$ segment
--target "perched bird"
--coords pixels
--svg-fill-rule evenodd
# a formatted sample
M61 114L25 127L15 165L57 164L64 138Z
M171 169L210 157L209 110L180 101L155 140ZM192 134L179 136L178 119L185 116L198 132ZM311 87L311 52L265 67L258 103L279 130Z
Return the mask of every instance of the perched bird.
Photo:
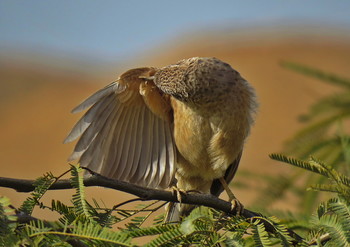
M219 196L229 182L233 179L240 161L244 144L252 125L257 105L254 90L242 76L228 64L216 58L193 57L162 68L147 67L132 69L124 73L114 82L94 94L71 111L75 113L90 108L73 128L64 142L70 142L80 137L69 160L79 159L79 163L102 175L153 188L167 188L173 185L184 192L192 190ZM172 205L170 220L177 220L191 210L191 206L181 205Z

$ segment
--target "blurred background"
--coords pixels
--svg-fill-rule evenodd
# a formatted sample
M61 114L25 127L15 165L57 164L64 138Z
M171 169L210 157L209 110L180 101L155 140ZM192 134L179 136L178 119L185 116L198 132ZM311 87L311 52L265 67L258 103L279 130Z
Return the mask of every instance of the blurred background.
M267 0L263 2L257 0L247 1L160 1L79 1L38 1L0 0L0 176L33 179L49 171L59 175L70 168L66 160L74 145L61 143L80 115L70 115L70 110L89 95L117 78L120 73L129 68L140 66L164 66L181 59L196 56L214 56L229 63L247 79L256 89L260 106L256 122L247 144L237 177L238 182L247 171L276 176L288 172L285 166L269 159L268 154L283 150L283 143L301 127L296 118L306 111L308 106L334 89L330 86L284 69L278 64L282 61L291 61L314 67L350 78L350 27L350 1L287 1ZM103 188L88 189L88 195L111 206L130 196ZM233 182L233 188L242 203L249 206L256 195L255 191L235 187ZM16 207L28 194L21 194L9 189L0 188L0 195L7 195ZM69 200L71 193L54 191L45 195L44 201L48 202L51 198ZM285 200L273 207L292 210L295 206L292 201Z

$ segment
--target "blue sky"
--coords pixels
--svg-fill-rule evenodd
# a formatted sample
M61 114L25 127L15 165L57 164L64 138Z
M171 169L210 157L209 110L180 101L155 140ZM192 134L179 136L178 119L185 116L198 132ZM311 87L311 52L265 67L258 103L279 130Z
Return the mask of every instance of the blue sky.
M29 1L21 0L0 0L0 50L17 49L42 50L49 53L65 53L73 55L83 54L87 56L106 59L122 58L126 56L134 55L150 46L154 46L192 31L209 29L214 30L221 27L242 27L246 25L253 26L284 23L289 21L306 22L344 27L350 27L350 1L343 0L329 1L315 0L301 1L263 0L239 1L179 0L175 1L157 0L138 1L134 0L117 1L107 0L100 1L84 0L33 0Z

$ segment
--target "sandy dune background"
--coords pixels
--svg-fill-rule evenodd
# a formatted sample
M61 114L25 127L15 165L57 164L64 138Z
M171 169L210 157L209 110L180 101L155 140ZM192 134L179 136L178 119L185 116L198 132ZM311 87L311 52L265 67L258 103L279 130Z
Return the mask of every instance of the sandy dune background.
M107 64L102 74L100 68L102 64L96 64L96 71L93 67L74 69L78 62L66 61L75 65L69 70L55 64L53 55L49 61L37 58L35 54L12 57L10 52L0 58L0 176L33 179L48 171L58 175L69 169L66 160L74 144L63 145L62 141L70 129L80 116L70 114L70 110L81 101L92 93L115 79L124 69L139 66L161 66L173 63L180 59L196 56L215 56L229 63L245 77L255 87L260 105L255 125L247 144L237 177L239 179L241 171L246 170L277 175L281 172L288 172L286 166L270 160L267 154L282 151L283 143L301 126L297 121L297 116L306 111L308 105L335 89L330 86L284 69L279 65L280 61L292 61L312 66L350 78L350 46L349 39L340 33L336 35L319 34L307 31L291 33L287 30L272 32L253 32L243 33L227 30L211 34L199 34L188 37L180 37L169 44L161 44L157 47L152 47L137 57L128 59L120 66ZM132 196L102 188L88 188L88 198L93 197L109 206L116 204ZM28 194L17 193L9 189L0 188L0 195L7 195L16 207ZM54 191L48 193L43 200L48 202L53 198L68 202L72 192ZM249 205L256 193L252 191L238 189L236 194L244 204ZM275 205L276 208L293 209L293 203L288 202ZM38 217L56 217L47 212L36 212Z

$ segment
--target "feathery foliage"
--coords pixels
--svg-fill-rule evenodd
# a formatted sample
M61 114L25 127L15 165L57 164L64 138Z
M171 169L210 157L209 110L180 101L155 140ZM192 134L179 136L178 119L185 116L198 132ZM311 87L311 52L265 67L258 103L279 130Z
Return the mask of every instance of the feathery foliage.
M308 161L304 161L284 156L285 155L271 154L271 158L321 175L327 178L328 184L316 184L309 187L311 189L336 194L336 196L329 200L320 204L317 209L316 213L310 218L310 230L308 238L310 243L317 243L320 247L326 239L327 246L350 246L350 178L339 172L333 168L323 163L312 158Z
M0 197L0 246L15 246L19 239L15 236L14 231L16 224L13 222L16 222L17 218L18 217L14 216L15 210L10 206L10 202L9 198L1 196Z
M254 245L271 246L281 244L286 247L291 244L293 240L288 234L285 226L281 224L277 218L267 218L262 216L258 218L249 220L239 217L224 215L219 211L203 207L199 207L192 211L190 215L180 223L163 224L163 216L157 217L152 222L150 216L165 204L157 205L157 201L146 205L141 205L135 210L118 210L119 204L110 209L100 207L95 200L93 207L86 199L83 183L81 179L82 169L78 166L71 166L71 182L76 191L72 198L73 205L67 205L57 200L52 200L51 205L46 205L37 202L34 206L42 210L48 209L61 215L57 221L46 221L29 216L26 212L15 212L9 208L9 200L0 199L0 223L5 226L0 233L3 246L11 246L11 244L20 242L30 246L74 246L78 244L82 246L136 246L136 242L141 241L146 237L153 237L144 246L177 246L189 244L200 246L216 246L221 243L230 246L246 246L250 243ZM40 191L48 186L46 182L42 182L44 178L39 178L38 186L43 186L34 191ZM115 224L124 222L124 227L114 230L112 228ZM266 223L275 230L268 233L265 228ZM149 221L148 226L143 226L145 221ZM9 212L17 217L8 216ZM150 222L154 225L149 226Z
M71 183L74 188L76 188L76 193L73 195L72 200L76 210L76 213L84 216L87 218L91 217L89 210L88 205L85 198L85 187L83 183L83 178L82 169L79 165L73 166L75 165L71 165Z
M310 156L315 156L336 167L340 167L341 171L348 169L349 161L344 156L344 145L349 147L349 135L345 134L342 125L347 125L350 121L350 79L340 77L334 74L326 72L295 63L287 62L283 62L282 66L286 68L335 86L339 90L334 93L324 97L319 100L312 105L308 113L301 116L300 120L306 123L306 127L300 130L287 144L287 150L288 154L292 154L304 159Z
M33 210L36 205L40 205L40 202L39 202L41 198L49 188L56 180L56 178L50 173L48 173L43 176L37 179L34 184L35 188L35 189L31 194L31 196L26 199L18 210L28 215L31 215Z
M317 176L323 173L328 169L320 165L312 166L301 160L307 160L311 156L323 161L331 167L344 174L350 175L350 137L347 126L350 126L350 80L334 74L300 64L289 62L281 62L282 67L296 72L308 77L313 78L333 86L335 90L330 94L319 99L311 106L307 114L302 115L299 120L304 123L304 127L293 136L286 144L283 152L290 156L297 157L304 165L318 172L307 172L303 169L290 169L288 173L282 174L277 177L265 176L262 180L266 185L254 203L259 205L263 208L268 208L274 203L285 198L287 193L291 192L296 199L295 203L299 204L300 213L310 214L317 206L320 201L328 199L329 195L321 194L319 190L313 190L305 194L304 188L312 184L325 184L328 179L324 176ZM286 159L285 162L289 163Z

